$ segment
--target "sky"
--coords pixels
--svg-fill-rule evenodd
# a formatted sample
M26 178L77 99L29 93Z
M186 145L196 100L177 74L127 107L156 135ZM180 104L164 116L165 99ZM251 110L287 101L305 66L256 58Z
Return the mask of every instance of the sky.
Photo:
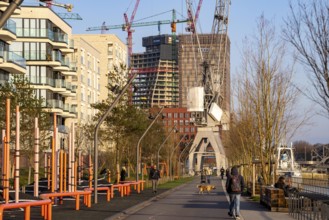
M283 24L283 20L289 13L288 0L232 0L230 7L230 17L228 29L229 35L231 42L231 73L233 80L236 72L240 64L242 41L246 36L251 37L256 29L256 21L262 14L276 25L278 31ZM129 20L133 10L136 0L99 0L95 1L85 0L60 0L56 1L65 4L73 4L73 8L72 13L77 13L81 16L83 20L66 20L73 27L73 34L98 34L102 31L85 31L90 27L100 27L104 21L108 25L115 25L124 24L124 18L123 14L127 13ZM172 17L171 10L175 8L177 20L186 18L186 5L185 0L140 0L139 6L136 13L134 21L139 22L167 20L171 20ZM311 121L312 126L306 127L301 130L297 134L290 142L298 140L303 140L312 144L321 143L329 143L329 137L328 132L329 124L329 120L314 113L314 116ZM203 0L199 18L198 33L210 33L213 19L215 0ZM143 52L145 48L141 47L142 37L159 34L157 26L134 27L133 40L133 52ZM110 34L116 34L124 43L128 34L120 29L113 29L106 32ZM313 108L316 110L318 108L304 97L296 108ZM307 85L308 83L302 68L299 68L299 76L295 79L299 84ZM160 34L171 34L169 25L161 25ZM177 25L177 34L185 33L186 23ZM58 7L53 7L53 10L59 12L66 12ZM193 0L194 8L198 5L198 0Z

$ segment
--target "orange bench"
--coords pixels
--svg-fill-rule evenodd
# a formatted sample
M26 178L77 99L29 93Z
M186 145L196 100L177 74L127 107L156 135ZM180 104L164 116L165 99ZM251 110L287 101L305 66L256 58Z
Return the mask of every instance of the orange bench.
M137 193L140 193L141 189L141 183L139 180L138 182L134 181L122 181L119 183L123 183L127 184L127 183L131 185L129 186L133 186L135 191L137 191Z
M59 192L42 194L41 193L40 198L46 199L50 199L59 198L62 200L62 198L66 196L70 196L75 197L76 202L76 206L75 209L78 210L80 209L80 197L81 195L84 196L84 205L88 207L89 209L91 206L91 193L93 192L85 190L87 191L64 192Z
M105 187L97 187L97 191L106 191L107 199L107 201L110 201L111 197L113 198L111 194L113 193L112 186L106 187L108 186L103 186ZM86 188L83 190L88 191L94 191L94 188Z
M130 195L130 184L128 183L125 183L121 184L116 184L112 185L111 190L111 196L113 199L114 195L114 188L117 188L120 193L120 196L123 197L125 195Z
M139 180L139 182L141 186L139 187L141 187L141 191L145 190L144 189L144 183L147 181L143 180Z
M25 212L24 215L24 219L26 220L30 220L31 214L31 207L37 206L41 206L41 217L42 215L45 220L51 220L52 218L52 201L49 199L45 199L47 200L40 200L25 202L14 203L2 204L0 206L0 220L4 220L3 219L4 210L13 209L23 208Z

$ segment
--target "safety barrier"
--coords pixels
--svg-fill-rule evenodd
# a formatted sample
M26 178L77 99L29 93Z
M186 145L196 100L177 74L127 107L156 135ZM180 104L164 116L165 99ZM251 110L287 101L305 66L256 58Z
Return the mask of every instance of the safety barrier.
M4 210L15 209L21 208L24 209L24 219L26 220L30 220L31 216L31 207L40 206L41 206L41 217L42 215L45 220L51 220L52 218L52 202L50 199L46 199L44 200L40 200L25 202L13 203L1 204L0 207L0 220L3 220L4 216Z
M40 198L45 199L52 199L59 198L62 202L63 197L69 196L71 197L75 197L76 203L75 210L79 210L80 208L80 196L83 196L84 198L84 205L89 208L90 206L91 208L91 191L77 191L73 192L64 192L52 193L42 194L41 193Z
M292 182L293 186L297 187L298 191L293 192L289 193L289 202L288 200L289 213L293 218L300 219L308 219L312 220L314 219L325 220L329 219L329 182L326 180L321 180L301 178L292 178Z

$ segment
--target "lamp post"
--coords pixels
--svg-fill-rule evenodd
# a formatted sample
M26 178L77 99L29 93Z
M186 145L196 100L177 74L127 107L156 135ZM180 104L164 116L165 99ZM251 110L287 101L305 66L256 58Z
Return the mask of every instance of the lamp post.
M95 128L94 137L94 203L97 204L98 202L98 195L97 197L98 189L97 191L98 183L98 138L98 131L102 123L106 118L107 116L116 105L119 101L120 99L129 87L132 82L137 75L138 71L135 71L129 80L118 95L109 108L105 113L100 119L97 124Z
M180 163L182 154L186 151L187 147L190 146L190 145L193 141L195 139L192 139L188 142L190 143L187 143L182 151L179 156L178 162Z
M139 147L142 140L146 134L150 129L155 122L161 114L164 108L165 107L162 107L154 119L143 134L140 138L137 144L136 149L136 183L139 179L138 173L139 165Z
M187 134L184 134L182 138L180 140L178 144L174 147L173 151L172 151L169 160L170 158L169 163L169 167L170 179L172 179L172 157L176 149L180 144L184 138L185 138Z
M172 133L173 131L177 132L176 127L175 125L171 130L166 138L163 142L158 149L157 156L157 166L159 170L159 157L160 151L164 145L165 143L168 139Z

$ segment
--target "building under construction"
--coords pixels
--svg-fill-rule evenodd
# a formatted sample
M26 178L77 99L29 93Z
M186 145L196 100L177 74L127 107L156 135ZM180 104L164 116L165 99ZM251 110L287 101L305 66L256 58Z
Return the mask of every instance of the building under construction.
M134 81L134 85L137 91L134 91L132 99L133 104L145 109L157 106L178 107L178 98L179 90L178 92L179 85L177 53L175 41L175 36L169 35L157 35L143 38L142 46L146 48L146 51L142 53L136 53L132 55L131 64L132 68L139 72Z

